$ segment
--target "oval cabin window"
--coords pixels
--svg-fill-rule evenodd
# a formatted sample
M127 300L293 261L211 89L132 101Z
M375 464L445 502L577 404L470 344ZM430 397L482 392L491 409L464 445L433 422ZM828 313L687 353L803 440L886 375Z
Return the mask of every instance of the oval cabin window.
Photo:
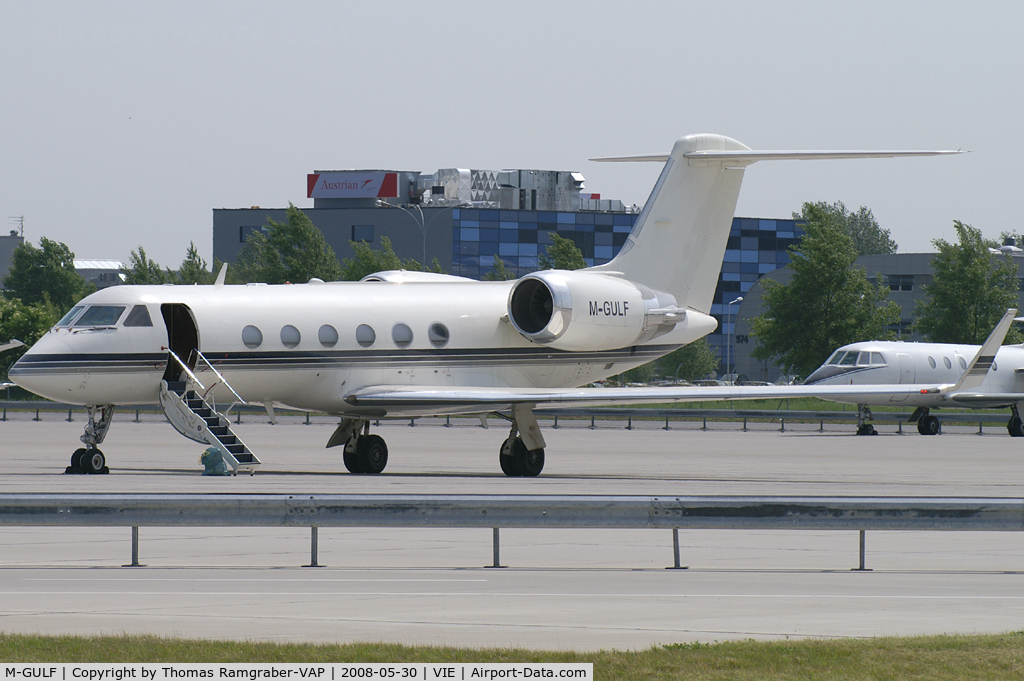
M298 346L301 340L301 335L298 329L291 325L286 325L281 329L280 337L283 345L288 348L294 348Z
M403 348L407 347L413 342L413 334L411 328L407 325L403 323L398 323L393 327L392 334L393 340L396 346Z
M256 327L248 324L242 331L242 341L247 348L254 349L259 347L263 341L263 337L261 331Z
M373 345L375 341L375 331L369 325L362 324L357 327L356 332L356 339L359 345L363 347L369 347Z
M331 348L335 346L339 339L339 335L336 329L330 325L322 325L318 332L318 337L319 341L324 347Z

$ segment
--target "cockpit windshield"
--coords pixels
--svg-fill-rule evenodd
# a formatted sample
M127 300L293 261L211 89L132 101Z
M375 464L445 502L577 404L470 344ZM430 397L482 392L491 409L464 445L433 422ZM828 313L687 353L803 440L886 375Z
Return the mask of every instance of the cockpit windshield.
M94 305L89 307L73 325L76 328L87 327L114 327L126 308L125 306L101 305Z
M57 323L57 327L68 327L84 308L84 306L75 306Z

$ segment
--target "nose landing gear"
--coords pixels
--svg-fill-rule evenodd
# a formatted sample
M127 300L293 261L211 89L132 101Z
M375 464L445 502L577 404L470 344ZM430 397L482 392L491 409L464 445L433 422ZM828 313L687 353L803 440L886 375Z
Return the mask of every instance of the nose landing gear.
M114 405L86 405L89 420L81 440L86 446L77 450L72 454L71 463L65 470L65 474L109 474L109 469L106 465L104 454L96 446L102 443L111 424L114 412Z

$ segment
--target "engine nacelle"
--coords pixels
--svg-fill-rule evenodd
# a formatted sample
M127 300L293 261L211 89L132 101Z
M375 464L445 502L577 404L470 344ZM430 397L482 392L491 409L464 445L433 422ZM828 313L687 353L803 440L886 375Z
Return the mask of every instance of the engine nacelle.
M511 289L508 305L509 319L516 329L529 340L558 349L575 351L606 350L639 344L671 330L675 324L685 319L685 310L678 308L672 295L654 291L634 282L601 273L557 270L547 270L523 276Z

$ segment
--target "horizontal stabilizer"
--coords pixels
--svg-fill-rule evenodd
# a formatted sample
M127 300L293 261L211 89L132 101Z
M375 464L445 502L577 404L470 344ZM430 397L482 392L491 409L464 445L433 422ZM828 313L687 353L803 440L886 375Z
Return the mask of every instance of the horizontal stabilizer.
M749 150L696 150L683 154L684 158L691 160L729 162L737 164L748 165L758 161L771 160L824 160L870 158L919 157L967 153L960 150L934 150L914 151L892 150L870 151L814 150L769 150L765 151ZM669 154L648 154L631 156L594 158L589 160L597 162L665 162L669 159Z

